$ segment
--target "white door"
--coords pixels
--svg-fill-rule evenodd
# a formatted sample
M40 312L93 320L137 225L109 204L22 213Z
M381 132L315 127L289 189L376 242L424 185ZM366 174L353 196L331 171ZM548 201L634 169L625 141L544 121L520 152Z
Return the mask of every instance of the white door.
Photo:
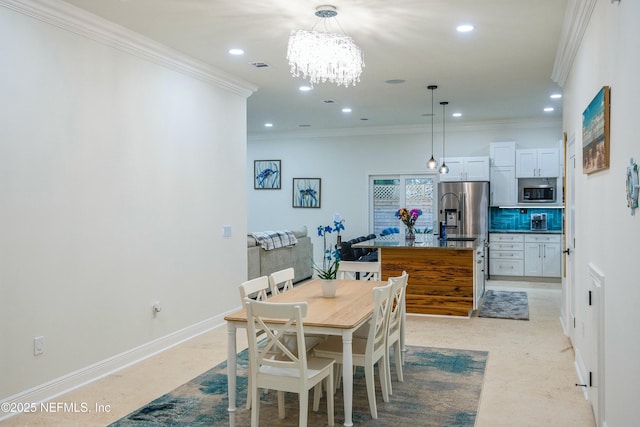
M533 177L538 176L536 175L537 169L537 149L524 149L522 150L516 150L516 177L520 178Z
M575 175L576 167L575 144L575 137L572 137L567 146L567 156L565 169L566 179L565 210L565 249L564 254L565 276L563 280L563 289L564 313L565 329L571 341L575 343L575 329L576 325L575 320L576 293L575 274L575 218L576 214L575 209Z

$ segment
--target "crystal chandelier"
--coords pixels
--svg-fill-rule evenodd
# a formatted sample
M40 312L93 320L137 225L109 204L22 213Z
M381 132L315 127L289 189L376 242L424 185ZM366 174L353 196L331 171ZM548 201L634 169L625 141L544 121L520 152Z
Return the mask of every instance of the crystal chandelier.
M360 75L364 66L362 51L354 42L352 38L344 34L325 31L316 31L315 26L310 30L292 30L289 39L287 53L291 74L296 77L302 76L313 84L329 81L338 85L347 87L360 81ZM319 6L316 10L315 15L323 20L327 20L336 16L337 12L335 6Z

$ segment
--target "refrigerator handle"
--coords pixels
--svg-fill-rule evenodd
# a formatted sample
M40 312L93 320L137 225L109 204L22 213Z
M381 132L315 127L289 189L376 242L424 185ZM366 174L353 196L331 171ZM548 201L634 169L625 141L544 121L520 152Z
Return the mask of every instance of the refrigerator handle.
M458 232L460 234L466 234L465 224L466 220L466 212L464 212L464 211L466 204L466 193L463 192L459 194L459 202L458 217L459 215L458 221L459 225Z

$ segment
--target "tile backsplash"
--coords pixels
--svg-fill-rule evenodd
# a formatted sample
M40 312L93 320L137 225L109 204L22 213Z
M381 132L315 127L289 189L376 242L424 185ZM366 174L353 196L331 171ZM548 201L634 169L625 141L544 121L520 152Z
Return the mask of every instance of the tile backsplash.
M531 214L538 213L547 213L547 231L561 231L564 211L564 209L527 208L502 208L492 207L490 210L490 231L526 231L530 230L530 222Z

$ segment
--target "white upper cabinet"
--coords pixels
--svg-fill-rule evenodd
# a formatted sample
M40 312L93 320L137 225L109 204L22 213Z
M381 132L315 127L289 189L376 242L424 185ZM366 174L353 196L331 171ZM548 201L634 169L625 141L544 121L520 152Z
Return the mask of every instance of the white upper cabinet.
M511 166L515 166L515 142L492 142L490 145L490 165L493 167Z
M555 148L547 148L543 149L528 149L516 150L516 178L544 177L547 178L554 177L560 176L559 158L559 149Z
M517 180L515 174L515 158L516 146L515 142L492 142L490 145L490 160L491 166L490 171L491 195L490 206L504 206L515 205L517 200Z
M517 196L515 172L515 166L491 166L491 174L490 187L491 195L490 206L512 206L516 204L517 200Z
M449 173L445 175L440 175L440 181L490 181L489 162L489 157L483 156L479 157L448 157L443 160L449 168Z

